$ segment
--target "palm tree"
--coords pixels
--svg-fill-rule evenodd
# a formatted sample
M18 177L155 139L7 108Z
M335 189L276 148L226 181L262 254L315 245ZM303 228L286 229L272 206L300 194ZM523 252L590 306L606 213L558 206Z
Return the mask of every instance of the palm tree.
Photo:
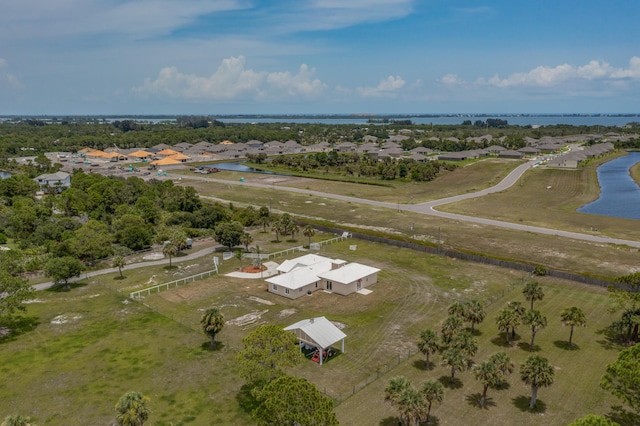
M136 391L130 391L123 395L119 400L115 407L117 414L116 418L118 426L143 426L145 421L148 419L150 411L147 407L147 403L149 402L149 398Z
M468 359L466 354L464 350L460 348L456 347L451 347L442 352L443 365L451 368L451 376L450 381L453 381L456 371L464 371L468 366Z
M511 330L515 330L515 327L520 324L520 317L511 309L507 307L500 312L496 318L496 323L498 327L499 331L504 332L507 344L511 345L510 336L512 335Z
M249 252L249 245L253 242L253 238L251 235L251 234L244 232L240 239L242 245L243 244L245 247L245 251Z
M309 247L311 243L311 239L315 234L315 229L310 225L306 225L303 229L303 234L306 238L307 236L309 241Z
M575 326L586 326L586 316L582 309L575 307L566 308L562 311L561 316L561 320L564 326L570 326L570 330L569 345L572 346L572 338Z
M5 418L1 424L1 426L36 426L32 421L30 417L25 417L18 414L9 415Z
M485 407L486 398L488 389L491 386L498 386L502 381L502 376L496 365L490 361L484 361L473 366L473 372L475 379L481 382L483 386L483 391L480 400L480 406Z
M408 426L413 426L411 425L419 426L421 419L426 416L427 410L426 400L423 397L422 393L417 390L412 386L409 386L404 392L402 396L402 405L404 412L404 417L406 418Z
M449 347L454 347L463 350L467 357L470 358L474 356L477 352L478 348L477 339L473 337L470 332L465 330L453 336L449 343Z
M120 275L120 278L123 279L124 277L122 273L122 269L126 264L126 262L123 256L117 255L119 256L115 256L112 263L112 267L117 267L119 271Z
M170 262L169 263L169 268L173 267L172 266L172 257L176 255L178 252L178 248L174 242L170 241L164 245L163 249L163 253L164 255L169 257Z
M214 348L216 344L215 339L216 335L221 331L225 323L223 314L218 310L220 309L214 307L206 310L201 317L200 323L205 334L209 335L211 342L210 347Z
M501 374L502 377L509 375L514 371L514 365L511 361L509 356L504 352L498 352L493 354L489 358L489 362L493 363Z
M520 321L516 326L520 324L526 312L526 308L523 306L521 302L517 301L511 301L507 303L507 307L512 310L514 311L514 312L518 317ZM513 339L515 336L516 331L516 327L514 326L511 330L511 335Z
M483 306L481 302L477 300L471 300L465 304L464 317L465 320L471 322L471 331L473 334L475 325L483 322L486 316Z
M530 301L530 309L533 310L534 305L534 301L538 300L542 300L544 297L544 293L541 286L538 282L532 281L534 282L528 282L523 289L522 293L525 295L526 300Z
M455 316L464 319L465 307L463 303L459 302L455 302L449 306L447 311L449 316Z
M281 221L276 221L272 223L272 231L275 232L276 238L276 242L279 242L279 235L282 231L282 226L280 222Z
M430 413L433 401L440 403L443 401L444 393L444 389L441 383L433 380L428 380L430 381L425 382L422 388L421 392L422 396L427 403L427 410L425 423L429 422Z
M385 401L389 403L400 411L400 419L401 423L404 423L405 415L404 403L403 402L404 395L411 386L410 382L403 376L396 376L391 379L385 388Z
M243 254L241 250L237 250L235 251L234 252L234 257L238 259L240 263L240 267L239 270L242 271L242 262Z
M536 355L530 355L524 363L520 367L520 372L521 378L526 384L531 386L532 391L532 395L529 408L532 409L535 407L537 399L537 392L540 387L547 387L554 383L554 368L549 363L547 359Z
M446 344L448 344L454 335L455 335L461 331L464 325L462 319L456 316L449 315L444 321L441 327L442 340Z
M426 329L421 332L419 337L416 342L419 351L426 355L426 367L429 368L430 363L429 358L430 354L437 352L439 348L438 340L438 336L436 332L430 329Z
M547 323L547 318L541 314L539 310L529 310L525 315L523 319L524 324L530 325L532 335L530 345L530 350L533 350L534 344L534 340L537 332L541 329L546 327Z

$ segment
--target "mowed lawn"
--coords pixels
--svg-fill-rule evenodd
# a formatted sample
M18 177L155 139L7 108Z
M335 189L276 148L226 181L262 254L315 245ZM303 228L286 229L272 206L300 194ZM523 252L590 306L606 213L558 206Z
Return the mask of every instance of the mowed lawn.
M274 323L285 326L304 318L323 315L344 325L347 351L321 366L307 360L290 372L310 379L326 394L340 401L336 409L341 425L395 424L397 413L383 402L383 389L390 378L403 373L417 386L429 378L439 379L449 373L441 367L425 371L422 354L415 354L414 340L423 327L438 327L452 301L478 298L487 303L488 319L480 325L478 362L497 350L506 350L518 365L530 352L525 344L530 336L525 327L519 329L520 338L512 348L506 348L493 322L497 311L509 300L522 300L520 289L525 277L519 272L438 257L356 240L351 240L322 248L323 255L371 265L383 269L371 294L343 296L321 292L293 301L268 293L261 279L239 279L220 275L149 296L141 303L127 301L128 291L162 279L163 271L136 272L135 279L115 280L109 275L64 292L42 292L29 308L27 317L38 323L32 329L0 344L3 380L0 389L0 415L17 412L35 417L37 424L109 424L113 417L113 405L124 392L135 389L151 397L150 425L254 424L236 398L243 383L235 359L243 337L261 323ZM549 318L549 326L537 336L538 353L549 358L556 368L557 380L551 388L539 391L541 412L529 413L524 408L530 390L520 382L516 371L507 390L490 391L492 405L484 411L473 405L473 395L482 389L469 372L460 373L461 388L446 390L444 404L433 409L441 424L460 424L473 418L475 424L561 424L587 413L606 413L615 400L596 386L607 364L614 360L618 349L610 346L600 331L616 317L607 311L608 299L605 290L540 277L547 297L536 305ZM198 321L203 309L218 305L229 322L219 336L219 349L210 352L207 338L200 331ZM573 304L582 307L588 315L588 328L575 330L576 350L568 350L564 343L570 331L559 323L560 310ZM237 260L224 261L222 273L238 268Z

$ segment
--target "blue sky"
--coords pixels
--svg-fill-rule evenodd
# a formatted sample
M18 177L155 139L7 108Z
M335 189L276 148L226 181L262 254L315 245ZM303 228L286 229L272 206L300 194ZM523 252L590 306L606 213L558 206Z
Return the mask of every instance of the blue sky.
M0 0L0 114L113 114L444 113L640 113L640 0L486 0L19 0Z

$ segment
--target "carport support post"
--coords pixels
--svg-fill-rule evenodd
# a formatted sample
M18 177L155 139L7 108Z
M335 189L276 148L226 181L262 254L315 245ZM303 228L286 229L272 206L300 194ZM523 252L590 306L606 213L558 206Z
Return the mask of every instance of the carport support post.
M342 340L342 347L341 352L344 353L345 353L345 352L344 337Z

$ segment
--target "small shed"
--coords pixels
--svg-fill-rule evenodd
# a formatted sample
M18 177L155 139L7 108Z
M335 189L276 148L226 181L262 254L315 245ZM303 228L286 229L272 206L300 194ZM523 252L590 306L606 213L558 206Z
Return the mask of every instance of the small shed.
M301 343L305 343L315 347L321 351L325 351L338 342L341 342L341 352L345 353L344 339L346 338L346 334L342 332L339 328L323 316L314 318L302 320L283 329L286 331L290 331L294 332ZM323 363L323 356L320 355L319 362L321 366Z

